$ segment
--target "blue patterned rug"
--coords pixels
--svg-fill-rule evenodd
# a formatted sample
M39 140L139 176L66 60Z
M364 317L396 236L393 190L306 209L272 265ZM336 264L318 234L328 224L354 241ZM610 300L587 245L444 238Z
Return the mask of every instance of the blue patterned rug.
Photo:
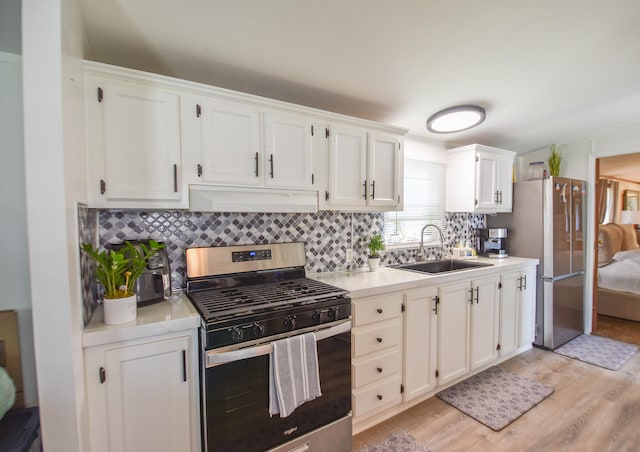
M494 366L459 383L437 394L437 397L490 428L499 431L524 414L554 392L552 388L519 376L498 366Z
M402 430L391 433L388 437L381 441L363 449L359 452L429 452L427 448L405 431Z
M556 353L588 363L612 370L617 370L632 356L637 352L638 347L634 345L595 335L585 335L583 334L574 339L555 350Z

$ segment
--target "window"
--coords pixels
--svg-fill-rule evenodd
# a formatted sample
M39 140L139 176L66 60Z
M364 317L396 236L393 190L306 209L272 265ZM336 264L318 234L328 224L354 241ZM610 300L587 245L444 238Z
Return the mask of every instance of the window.
M385 212L384 234L386 245L394 245L417 246L420 240L420 233L425 224L436 224L444 233L446 220L445 203L445 165L421 160L405 159L404 173L404 211L392 212ZM424 243L439 243L440 239L435 228L429 228L424 232Z

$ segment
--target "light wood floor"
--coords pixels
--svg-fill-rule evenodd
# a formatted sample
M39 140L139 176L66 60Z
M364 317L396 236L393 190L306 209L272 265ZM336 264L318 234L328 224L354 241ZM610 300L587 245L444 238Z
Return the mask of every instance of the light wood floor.
M640 345L640 322L638 322L600 315L598 315L597 327L593 334L611 338L617 340L629 343Z
M495 432L435 397L428 400L354 437L353 450L357 451L384 438L393 431L401 429L406 431L433 452L466 451L577 451L581 452L602 451L640 451L640 353L636 353L620 370L613 371L591 365L550 352L538 349L532 349L500 365L505 368L522 376L556 388L554 394L499 432Z

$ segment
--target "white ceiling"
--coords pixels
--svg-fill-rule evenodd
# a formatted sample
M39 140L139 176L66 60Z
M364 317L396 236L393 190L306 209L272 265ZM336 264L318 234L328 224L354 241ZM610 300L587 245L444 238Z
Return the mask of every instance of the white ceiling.
M80 0L87 33L88 59L164 74L405 127L413 134L446 142L450 145L476 142L524 152L593 136L597 132L640 119L640 0L587 1L583 0L331 0L315 1L293 0ZM466 103L482 105L487 111L487 120L477 128L454 134L433 134L426 131L425 120L439 109Z

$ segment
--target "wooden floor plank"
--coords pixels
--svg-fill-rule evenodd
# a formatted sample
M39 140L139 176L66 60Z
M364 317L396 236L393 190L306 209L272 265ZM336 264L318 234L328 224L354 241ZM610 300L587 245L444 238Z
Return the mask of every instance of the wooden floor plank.
M580 452L601 451L640 451L640 353L636 353L620 370L612 371L540 349L534 349L501 364L505 368L524 377L554 387L555 392L541 403L499 432L495 432L442 401L434 397L377 426L365 431L354 437L353 450L357 451L382 439L395 430L404 429L433 452L478 451L576 451Z

